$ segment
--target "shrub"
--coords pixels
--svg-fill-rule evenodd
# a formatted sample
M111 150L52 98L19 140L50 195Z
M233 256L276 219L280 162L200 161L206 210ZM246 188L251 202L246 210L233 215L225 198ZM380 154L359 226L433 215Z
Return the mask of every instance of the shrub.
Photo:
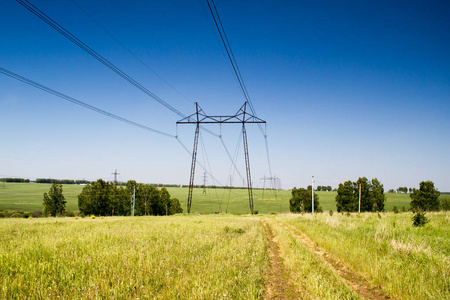
M37 211L34 211L30 213L33 218L38 218L42 217L43 213L43 212L39 210L35 210Z
M330 210L329 213L330 216L333 216L333 210Z
M75 215L76 214L72 211L65 211L65 216L68 217L74 217Z
M425 224L429 222L429 219L425 216L425 212L419 211L415 213L412 218L413 224L413 226L417 227L421 227L425 225Z
M394 205L393 210L394 214L398 214L399 212L398 208L395 206Z
M10 218L23 218L24 215L23 212L16 212L12 213L9 217Z

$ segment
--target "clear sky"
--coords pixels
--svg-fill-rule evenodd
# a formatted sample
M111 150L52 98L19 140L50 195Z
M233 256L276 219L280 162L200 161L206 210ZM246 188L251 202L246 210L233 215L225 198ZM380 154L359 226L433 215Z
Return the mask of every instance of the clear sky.
M336 185L360 177L379 178L386 190L400 186L417 187L420 181L432 180L440 191L450 191L450 1L230 1L216 0L216 5L247 88L258 116L266 120L272 173L281 179L282 188L306 187L314 174L317 185ZM206 0L131 1L81 0L29 0L38 8L148 89L187 116L195 111L195 101L210 115L233 115L244 101L209 15L205 14ZM134 179L139 182L188 184L191 157L176 140L122 123L73 104L6 76L0 73L0 177L99 179L113 180L111 173L117 168L120 180ZM0 66L74 98L149 127L175 135L178 116L137 89L76 46L15 1L0 1ZM231 174L235 185L242 185L242 180L236 172L230 171L231 162L218 138L203 131L198 156L199 161L219 182L214 182L208 174L208 184L228 184ZM260 178L269 174L264 138L256 125L248 125L250 159L254 186L263 187ZM237 164L241 175L245 174L239 125L223 125L223 139L232 156L238 150ZM179 139L191 150L195 127L184 125L178 128ZM98 22L158 75L152 72L95 23ZM203 170L197 166L196 183L202 184ZM211 125L207 128L219 134L219 126Z

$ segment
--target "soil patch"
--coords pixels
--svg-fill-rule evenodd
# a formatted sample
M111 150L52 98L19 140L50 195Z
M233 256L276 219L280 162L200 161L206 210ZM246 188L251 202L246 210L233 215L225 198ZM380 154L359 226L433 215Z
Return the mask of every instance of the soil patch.
M265 277L266 287L266 291L264 295L264 299L296 299L303 298L296 291L294 286L288 283L288 278L289 278L287 270L285 270L282 257L280 255L280 250L278 245L274 239L274 236L270 227L265 220L262 220L262 224L264 228L268 242L269 262L270 264L269 269Z

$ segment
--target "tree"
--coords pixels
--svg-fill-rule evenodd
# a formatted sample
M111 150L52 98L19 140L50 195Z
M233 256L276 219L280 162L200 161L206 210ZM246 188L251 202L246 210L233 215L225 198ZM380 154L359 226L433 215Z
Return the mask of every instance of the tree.
M438 211L439 209L440 203L439 199L440 193L437 189L435 189L433 181L422 181L418 190L413 188L413 192L410 194L411 202L411 207L414 212L420 211Z
M62 185L58 183L53 183L49 191L49 193L44 193L44 215L50 215L54 217L59 213L59 214L63 214L65 212L65 208L66 202L62 189Z
M352 211L356 211L358 208L358 199L356 194L355 196L356 189L353 182L349 180L345 182L343 183L345 184L340 183L337 190L336 201L337 212L345 211L349 212Z
M336 197L336 204L338 212L345 211L349 212L358 211L359 205L359 195L361 195L361 211L383 211L384 209L386 198L384 194L384 188L377 178L375 178L370 181L365 177L360 177L357 182L347 181L343 184L339 184Z
M104 216L113 214L113 211L115 211L118 204L114 201L111 201L113 193L116 191L114 184L106 182L101 179L99 179L90 185L85 186L82 191L82 192L78 197L78 204L80 212L85 215L100 215Z
M295 213L312 212L312 191L302 188L297 189L295 186L291 191L292 197L289 201L290 203L290 211ZM319 204L319 196L314 192L314 210L320 212L321 208Z

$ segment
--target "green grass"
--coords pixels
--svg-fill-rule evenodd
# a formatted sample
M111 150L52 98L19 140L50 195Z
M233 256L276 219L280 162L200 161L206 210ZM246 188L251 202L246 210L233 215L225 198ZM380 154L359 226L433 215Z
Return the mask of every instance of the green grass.
M220 216L173 216L169 217L126 217L88 218L4 219L0 221L0 299L145 299L260 299L264 289L263 277L267 266L265 240L259 219L254 217Z
M450 213L427 213L431 221L423 229L411 226L411 213L385 213L381 214L371 213L345 215L341 214L287 214L252 216L218 215L179 215L164 217L49 218L35 219L0 219L0 299L198 299L262 299L267 286L266 276L269 267L268 241L261 219L269 225L273 233L273 241L279 246L279 254L286 277L283 282L287 288L291 286L304 299L357 299L362 297L309 246L287 229L283 223L307 235L313 243L369 281L371 285L380 287L385 295L398 299L450 299Z
M427 213L431 221L423 228L412 227L412 213L382 213L380 219L376 213L352 214L348 217L342 214L336 214L331 215L324 213L316 216L306 215L278 215L275 219L293 226L307 235L319 246L350 266L354 270L364 276L375 286L380 286L391 297L401 299L450 299L450 213Z
M197 188L193 192L192 212L206 213L225 212L236 214L244 214L249 213L248 194L247 190L243 189L235 189L231 190L219 189L207 189L207 193L203 195L203 189ZM14 210L31 211L43 209L43 193L48 192L52 184L21 183L6 183L4 188L0 184L0 210ZM270 190L264 191L264 196L262 190L253 190L254 198L254 209L261 213L276 213L289 211L289 200L292 194L287 190L283 190L277 191L276 198L274 191ZM391 211L395 205L400 210L404 207L408 210L410 202L409 194L386 193L386 211ZM66 210L78 210L78 202L77 195L81 193L83 186L77 185L63 185L63 192L67 201ZM319 197L320 204L325 211L331 210L336 211L335 198L337 192L316 192ZM188 188L174 188L172 187L167 189L172 197L179 199L184 210L186 211ZM442 194L441 198L450 198L450 194Z

